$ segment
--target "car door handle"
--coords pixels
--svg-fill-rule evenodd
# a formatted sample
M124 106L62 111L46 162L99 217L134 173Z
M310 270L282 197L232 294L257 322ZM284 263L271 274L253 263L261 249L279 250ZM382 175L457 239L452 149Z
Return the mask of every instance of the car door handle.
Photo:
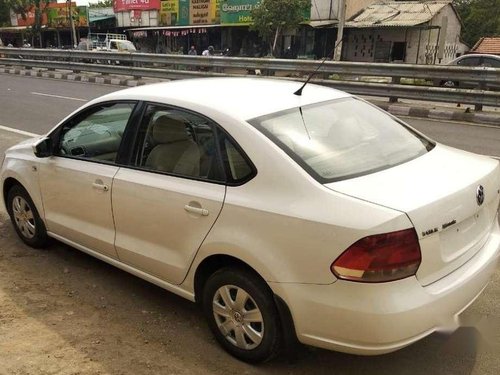
M195 207L187 204L187 205L184 206L184 209L188 212L196 214L203 216L207 216L209 215L209 211L200 207Z
M99 190L106 192L110 189L109 188L108 185L101 183L103 182L99 180L95 182L92 185L93 188Z

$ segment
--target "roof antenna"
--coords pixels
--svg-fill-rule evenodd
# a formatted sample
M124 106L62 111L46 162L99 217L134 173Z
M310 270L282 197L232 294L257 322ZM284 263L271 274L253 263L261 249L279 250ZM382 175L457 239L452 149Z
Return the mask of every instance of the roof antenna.
M295 92L294 91L294 95L301 96L303 88L308 84L311 79L319 70L323 65L328 57L328 55L327 55L318 66L315 71L314 71L309 75L307 79L301 87ZM345 36L344 37L337 41L333 49L333 51L335 51L340 43L344 40Z

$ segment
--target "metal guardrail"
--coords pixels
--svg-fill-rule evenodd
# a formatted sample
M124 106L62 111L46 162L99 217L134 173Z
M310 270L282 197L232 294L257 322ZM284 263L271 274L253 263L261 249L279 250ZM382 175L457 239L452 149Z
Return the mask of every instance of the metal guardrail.
M332 87L355 94L375 96L473 104L479 109L482 105L493 106L500 106L500 92L483 90L492 84L498 85L500 81L500 69L481 67L477 68L440 65L428 65L340 62L327 61L320 68L312 82ZM245 74L233 72L238 69L246 71L260 70L263 75L272 75L282 72L294 72L304 76L318 69L319 61L237 57L210 57L179 55L168 55L137 53L93 52L74 50L55 50L12 48L0 48L0 62L9 65L77 71L85 71L106 74L116 74L167 79L174 79L210 76L240 76ZM400 84L401 78L408 78L435 81L465 81L477 85L477 89L469 90L462 89ZM390 77L391 83L358 82L357 77ZM325 79L336 74L340 79Z

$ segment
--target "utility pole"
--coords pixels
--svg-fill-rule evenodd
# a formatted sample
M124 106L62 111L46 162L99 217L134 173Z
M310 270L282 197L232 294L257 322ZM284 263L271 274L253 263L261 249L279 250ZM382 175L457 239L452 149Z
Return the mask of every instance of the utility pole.
M342 43L345 22L346 10L346 0L339 0L338 5L339 3L338 12L338 19L339 19L337 36L336 47L334 51L334 55L333 57L335 61L340 61L341 59L342 48L343 42Z

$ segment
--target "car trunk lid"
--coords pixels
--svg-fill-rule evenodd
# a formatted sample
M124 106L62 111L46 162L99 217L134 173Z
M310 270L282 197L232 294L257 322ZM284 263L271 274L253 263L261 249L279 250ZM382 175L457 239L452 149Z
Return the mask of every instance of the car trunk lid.
M464 152L438 144L433 150L422 156L408 162L382 171L359 177L327 184L328 188L354 197L404 212L408 215L414 226L419 238L422 255L422 261L416 276L423 285L427 285L447 275L462 265L475 255L486 241L495 219L499 203L500 170L498 161L493 159ZM479 204L479 198L482 185L483 202Z

